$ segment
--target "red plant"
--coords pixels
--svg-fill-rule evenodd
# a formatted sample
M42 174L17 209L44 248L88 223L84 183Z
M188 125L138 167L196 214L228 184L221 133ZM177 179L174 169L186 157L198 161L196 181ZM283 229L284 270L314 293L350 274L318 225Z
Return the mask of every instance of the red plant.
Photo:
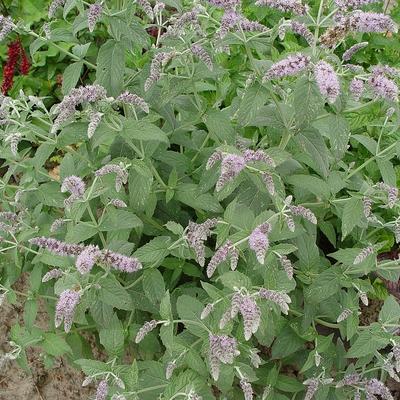
M20 68L20 72L22 75L26 75L29 73L30 67L30 63L24 48L21 45L21 59Z
M16 69L18 62L20 61L19 69L21 74L26 75L29 73L30 63L25 51L22 46L20 40L12 41L8 46L8 56L7 61L3 69L3 82L1 88L2 93L5 95L12 88Z

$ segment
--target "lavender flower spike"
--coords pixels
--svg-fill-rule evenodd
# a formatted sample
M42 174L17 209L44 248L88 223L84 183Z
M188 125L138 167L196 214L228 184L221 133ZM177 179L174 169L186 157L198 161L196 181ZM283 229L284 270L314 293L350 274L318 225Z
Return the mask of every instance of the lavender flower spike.
M217 223L217 219L209 219L202 223L203 224L198 224L191 221L189 222L187 230L186 239L189 245L194 251L196 255L196 259L200 266L204 267L205 261L205 245L204 243L211 234L211 230Z
M126 104L130 104L136 106L137 106L142 109L145 113L149 113L149 107L147 103L140 97L135 94L130 93L129 91L125 91L125 92L119 95L116 100Z
M76 260L76 267L79 272L83 275L89 273L97 261L100 255L100 251L98 247L93 245L89 245L79 254Z
M369 78L368 83L374 93L376 97L385 99L390 101L397 102L398 100L398 88L395 82L387 77L383 74L378 72L373 72Z
M120 271L129 273L136 272L142 268L142 264L138 259L134 257L130 257L117 253L113 252L109 250L104 250L99 256L99 260L107 265L111 266L115 269Z
M234 154L228 154L223 157L221 165L221 173L218 180L216 184L216 192L220 191L225 185L239 175L240 172L244 169L246 164L244 157Z
M85 246L78 244L71 244L60 241L52 238L41 237L37 237L29 240L30 243L46 249L52 253L57 255L66 256L76 256L80 254L83 250Z
M378 395L382 397L382 399L387 400L394 400L393 396L391 394L389 389L380 381L374 378L371 379L366 382L365 387L367 394Z
M106 380L101 380L97 388L95 400L106 400L108 393L108 384Z
M88 21L88 28L90 32L93 32L96 25L96 24L101 17L103 10L103 8L101 4L97 3L90 5L88 11L87 17Z
M288 56L288 57L272 65L263 78L263 82L275 79L279 79L287 76L291 76L296 75L306 69L310 62L310 58L300 53L296 53L298 54Z
M13 30L15 26L11 18L9 17L5 17L2 15L0 15L0 41L1 41Z
M358 43L352 46L347 50L343 53L342 60L348 62L352 57L352 56L360 50L368 46L368 42L360 42L362 43Z
M135 340L135 343L139 343L143 340L146 335L156 328L158 321L154 320L152 320L147 322L138 330Z
M351 309L345 308L338 317L337 319L337 323L339 323L345 320L350 317L353 313Z
M89 122L88 126L87 133L89 139L92 138L95 132L101 121L103 114L104 113L96 112L91 112L89 116Z
M266 253L269 247L269 241L267 235L268 231L263 230L261 225L252 231L249 237L248 241L250 249L254 251L256 255L257 259L260 264L264 264L265 258Z
M300 206L289 206L289 208L293 215L301 216L302 217L310 222L315 225L317 224L317 220L316 217L312 211L304 207L299 205Z
M368 256L374 253L374 249L373 246L368 246L360 251L360 252L356 257L354 260L353 264L355 265L359 264L365 260Z
M319 88L321 95L327 99L329 103L334 103L340 92L340 84L337 76L332 66L324 61L319 61L316 65L314 71L316 82Z
M137 2L141 7L149 18L149 19L153 21L154 17L154 15L153 10L149 1L147 0L137 0Z
M210 56L204 48L199 45L193 44L191 47L191 52L203 62L207 67L211 72L213 69L213 64L212 60Z
M57 8L63 7L66 1L67 0L53 0L49 7L48 12L48 16L49 18L53 18L54 17L56 12L59 9Z
M63 271L60 269L58 267L47 272L42 278L42 282L44 283L49 281L53 279L57 279L61 277L63 275Z
M65 332L69 332L71 328L73 320L75 309L78 304L80 300L80 296L79 292L72 290L67 289L61 293L58 301L56 306L55 319L55 326L58 327L61 325L62 321L64 321L64 328Z
M311 400L314 396L314 395L317 391L319 387L320 382L319 381L317 378L310 378L312 379L308 379L302 383L307 386L306 394L305 395L304 400Z
M258 6L267 6L272 8L277 9L283 12L292 12L298 15L305 15L307 11L308 7L304 5L298 0L257 0L255 4Z
M243 392L244 396L244 400L253 400L253 390L251 384L244 378L240 380L240 386Z
M354 77L350 83L350 84L349 88L350 92L356 101L358 101L361 97L364 90L364 83L361 79L355 78Z
M122 185L126 183L128 179L128 174L125 168L123 168L120 166L116 164L108 164L95 171L95 176L98 177L104 176L105 174L116 173L115 188L118 193L121 189Z
M249 340L251 338L252 334L256 333L259 327L261 319L261 312L259 308L254 300L251 296L245 295L247 296L242 296L241 301L239 306L239 310L243 318L244 328L244 332L245 340Z
M289 306L287 305L291 303L291 301L290 297L286 294L287 293L275 291L262 288L259 292L258 294L261 298L269 300L275 303L280 307L282 312L287 315L289 310Z
M235 338L231 338L225 335L214 335L210 334L209 337L210 346L209 349L209 361L211 370L211 374L214 380L217 381L219 377L220 366L220 362L227 364L232 364L235 357L241 353L237 349L237 343Z
M231 241L227 240L223 245L219 247L211 259L207 267L206 273L209 278L213 275L215 271L218 266L219 265L233 255L235 257L236 257L236 253Z
M294 33L299 35L303 37L310 46L313 45L314 40L314 36L312 33L305 24L295 21L291 21L290 24L291 29Z
M386 15L381 13L365 12L358 10L353 12L350 16L348 20L350 28L354 31L367 33L371 32L382 33L389 31L390 32L397 32L398 28L397 26L390 17Z
M70 176L65 178L61 186L61 193L68 192L71 194L64 202L65 207L68 208L77 200L82 199L85 191L85 184L82 179L76 176Z
M347 9L353 8L357 8L357 9L362 6L373 3L379 2L381 0L335 0L335 4L342 10L344 11Z

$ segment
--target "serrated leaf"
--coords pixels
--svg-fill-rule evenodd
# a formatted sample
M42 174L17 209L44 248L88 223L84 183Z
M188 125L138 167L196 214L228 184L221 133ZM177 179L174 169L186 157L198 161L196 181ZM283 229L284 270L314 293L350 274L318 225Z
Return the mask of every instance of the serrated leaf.
M134 212L139 212L144 210L146 206L146 203L149 197L153 181L153 175L151 171L147 165L143 161L139 160L133 160L129 173L129 203L132 208Z
M156 269L151 269L144 272L143 277L143 289L145 294L153 304L158 303L163 297L165 293L165 285L163 277L161 273Z
M114 307L118 309L129 310L133 310L133 305L132 300L130 296L124 287L118 282L114 276L110 275L99 282L101 287L99 291L99 298L105 303Z
M142 120L138 121L132 118L128 118L124 123L122 131L120 133L125 140L126 140L128 144L135 140L163 142L168 144L169 142L167 135L158 127L152 123Z
M115 97L119 95L123 88L123 81L125 69L125 49L123 44L112 39L103 44L100 48L97 59L96 82L107 90L108 95Z
M53 333L45 333L43 343L42 341L41 346L45 352L55 357L61 356L66 353L72 353L70 346L66 342L64 338L57 335Z
M203 304L193 297L187 295L183 295L178 298L177 303L177 311L180 318L185 321L184 323L189 332L199 337L208 337L208 331L205 324L200 318L201 313L204 307ZM193 320L193 323L189 322Z
M66 95L74 88L78 82L81 75L82 70L83 66L83 62L82 61L78 61L67 66L64 71L63 75L62 90L63 94Z
M358 225L364 220L363 206L362 199L356 198L351 198L346 201L344 207L342 217L342 240Z
M143 225L142 221L134 214L128 211L116 209L112 209L108 211L99 228L102 231L118 231L126 229L142 229Z

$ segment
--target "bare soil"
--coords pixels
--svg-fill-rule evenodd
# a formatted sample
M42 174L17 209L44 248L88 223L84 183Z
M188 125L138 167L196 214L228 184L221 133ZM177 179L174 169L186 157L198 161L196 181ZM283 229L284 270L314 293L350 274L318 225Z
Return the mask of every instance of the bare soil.
M15 361L10 362L0 370L0 400L85 400L90 398L94 391L94 387L87 387L83 388L81 385L85 377L82 372L74 368L63 358L58 359L53 368L46 370L39 349L31 348L27 353L28 362L31 370L31 374L27 374L19 367ZM5 301L0 309L0 355L7 353L10 349L9 342L9 334L11 326L17 322L23 323L22 321L24 297L18 297L18 305L10 305ZM34 325L47 329L48 317L43 304L40 304L39 311ZM24 292L28 286L26 283L26 278L23 274L14 287L19 291Z

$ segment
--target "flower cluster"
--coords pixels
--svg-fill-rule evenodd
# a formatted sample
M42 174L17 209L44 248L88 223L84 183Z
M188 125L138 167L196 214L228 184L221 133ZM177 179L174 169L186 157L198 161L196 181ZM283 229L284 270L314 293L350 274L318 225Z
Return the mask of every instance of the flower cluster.
M76 176L69 176L64 179L61 188L61 193L69 192L70 196L66 199L65 198L64 204L66 208L70 208L72 204L78 200L83 198L85 192L85 188L86 188L85 184L81 178Z
M340 84L337 76L332 66L324 61L319 61L316 65L314 69L314 73L317 85L318 85L321 95L326 98L329 103L334 103L340 92Z
M264 264L265 256L267 251L269 247L268 232L269 234L271 230L271 226L267 221L254 229L250 235L248 241L250 249L254 251L258 260L260 264Z
M289 306L287 305L291 303L291 301L290 297L286 294L286 293L263 288L259 290L258 294L260 298L269 300L278 305L283 313L287 315L289 310Z
M56 14L57 10L65 5L66 0L53 0L49 7L48 12L48 17L50 18L54 18L55 14Z
M112 173L116 175L115 184L115 188L117 192L119 192L124 184L126 184L128 179L128 174L126 169L119 165L115 164L108 164L95 171L95 175L96 177L100 177Z
M90 32L93 32L97 23L101 17L102 16L103 8L101 4L99 3L94 3L89 6L87 17L88 23L88 27Z
M298 15L305 15L308 9L308 6L304 5L298 0L257 0L255 4L259 6L265 6L279 10L283 12L291 12Z
M191 47L191 52L203 62L207 67L211 72L213 69L213 64L212 60L210 56L207 52L202 46L193 44Z
M153 320L145 322L145 323L139 330L137 333L135 340L135 343L139 343L143 340L146 335L156 328L158 321L154 320Z
M132 105L137 106L142 109L145 113L149 113L149 107L147 103L140 97L135 94L133 94L128 91L126 91L118 96L116 100L125 104L129 104Z
M220 191L229 182L230 182L239 175L241 171L245 168L248 163L259 161L263 162L270 167L275 167L275 162L262 150L260 149L255 151L251 150L244 150L243 155L224 153L218 150L211 155L206 165L206 169L210 169L215 165L217 161L221 161L221 169L220 175L216 184L216 192ZM274 186L272 178L268 173L263 173L262 177L270 193L274 191Z
M78 291L67 289L60 294L58 301L56 305L55 320L55 326L59 327L64 320L64 328L65 332L69 332L72 326L75 309L79 303L81 295Z
M174 57L175 53L173 52L158 52L151 62L150 71L150 75L146 80L144 86L144 90L147 91L161 78L162 67L165 65Z
M89 272L95 263L102 263L115 269L120 271L129 273L139 271L142 267L142 265L138 259L134 257L129 257L106 249L101 251L95 246L90 245L86 246L79 244L72 244L63 242L55 239L43 237L39 237L30 239L30 243L46 249L52 253L64 256L77 256L77 269L83 274Z
M205 242L211 234L211 230L217 223L217 219L209 219L204 222L200 224L195 223L190 221L187 228L186 239L190 247L194 250L196 256L196 260L202 268L205 263Z
M206 272L209 279L213 275L215 271L218 266L229 258L230 258L230 265L232 270L236 269L239 257L239 252L232 243L232 242L228 240L221 246L217 250L214 254L207 266Z
M209 359L211 374L214 380L217 381L219 377L220 369L220 363L227 364L233 364L234 358L240 354L237 348L237 344L236 339L225 335L217 335L209 334Z
M10 17L6 17L2 15L0 15L0 41L4 40L7 35L13 30L15 26L11 18Z
M399 91L398 87L394 81L388 78L385 74L384 70L379 68L375 68L372 72L368 80L368 83L372 91L377 98L382 98L394 102L398 102L398 91Z
M310 58L300 53L296 53L298 54L291 55L284 59L272 65L263 77L263 81L267 81L275 79L280 79L287 76L291 76L296 75L301 72L305 70L308 66L310 62Z
M367 12L356 10L349 16L348 21L351 30L358 32L362 32L367 33L372 32L383 33L388 31L391 32L397 32L397 26L390 17L384 14L380 13Z

